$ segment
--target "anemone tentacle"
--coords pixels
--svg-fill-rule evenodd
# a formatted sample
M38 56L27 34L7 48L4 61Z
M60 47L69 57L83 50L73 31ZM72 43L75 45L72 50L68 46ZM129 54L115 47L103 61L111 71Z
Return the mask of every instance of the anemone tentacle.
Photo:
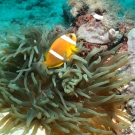
M120 133L119 129L127 128L129 124L118 116L122 117L129 121L128 115L121 110L121 105L123 105L125 101L129 100L133 96L127 95L118 95L118 88L127 84L133 78L119 73L118 69L127 63L129 54L127 52L119 54L117 50L119 46L109 51L103 52L101 48L89 52L86 58L82 58L78 55L72 55L70 61L68 61L58 68L48 69L44 64L45 59L44 54L48 49L51 44L59 35L54 27L51 31L45 29L43 30L38 28L30 27L24 31L24 37L19 37L12 35L8 36L5 40L1 41L9 45L1 48L3 53L0 56L0 67L1 65L0 74L0 112L10 112L0 120L0 124L3 128L0 128L0 133L14 132L16 130L23 127L24 131L22 134L26 134L33 126L34 128L31 135L35 134L40 126L46 130L47 135L57 135L61 134L66 135L89 135L93 134L98 135L113 135ZM114 124L111 119L116 119L120 123ZM68 32L63 29L63 33ZM80 47L80 43L76 44ZM8 131L6 128L8 125Z

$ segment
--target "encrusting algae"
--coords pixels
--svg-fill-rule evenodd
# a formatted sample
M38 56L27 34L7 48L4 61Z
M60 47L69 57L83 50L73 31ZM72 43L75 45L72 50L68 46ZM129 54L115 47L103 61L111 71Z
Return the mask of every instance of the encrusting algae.
M92 49L85 58L81 58L78 54L75 54L70 57L70 61L65 62L61 67L48 69L44 63L45 59L44 54L50 47L54 40L60 36L55 28L50 30L31 27L23 31L25 37L18 37L14 35L8 36L0 42L6 43L9 46L1 47L2 53L0 57L0 67L1 65L0 74L0 113L10 112L6 116L1 119L0 124L1 127L0 132L4 134L11 133L21 128L25 129L21 135L25 135L32 127L34 127L31 135L35 135L39 127L45 128L47 135L116 135L114 134L120 135L120 129L124 129L129 126L128 122L129 118L127 113L122 111L125 102L133 96L127 95L119 95L118 88L127 84L133 78L120 73L118 69L127 63L129 54L128 52L120 53L117 52L118 46L109 51L104 52L102 48ZM81 43L77 42L77 47L81 48ZM63 34L70 32L70 30L65 31L63 28ZM117 125L112 120L112 119L117 120Z

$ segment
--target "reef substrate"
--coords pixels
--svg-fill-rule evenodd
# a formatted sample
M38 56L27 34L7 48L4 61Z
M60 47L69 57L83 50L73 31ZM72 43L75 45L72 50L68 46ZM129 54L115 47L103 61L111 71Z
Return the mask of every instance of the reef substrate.
M96 48L89 52L85 58L83 58L78 55L73 55L70 57L70 61L65 62L60 68L48 69L44 64L45 59L43 54L47 51L54 40L61 35L71 31L70 29L66 30L61 28L62 33L58 34L58 28L54 28L50 30L43 28L30 27L22 29L22 36L20 37L10 33L5 39L1 39L1 43L8 46L1 46L0 65L0 112L2 113L9 112L6 116L1 119L0 124L1 128L0 133L6 134L10 132L11 133L21 128L25 131L21 134L24 135L32 128L33 128L31 135L35 135L39 127L42 127L45 131L47 135L60 135L58 134L67 135L120 135L120 130L128 127L129 125L128 121L130 119L127 113L122 110L124 108L125 104L132 96L130 95L121 95L117 89L129 83L132 77L125 74L121 74L118 69L127 63L129 59L129 52L118 53L117 51L120 45L108 51L103 52L103 48ZM78 42L76 46L82 50L87 48L82 48L84 42ZM112 122L117 120L117 123Z

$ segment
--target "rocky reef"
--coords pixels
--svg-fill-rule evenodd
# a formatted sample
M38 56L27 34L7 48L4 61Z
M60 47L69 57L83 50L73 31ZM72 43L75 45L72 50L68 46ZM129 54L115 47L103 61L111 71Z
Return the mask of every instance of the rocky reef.
M21 28L19 34L8 32L4 38L0 38L1 51L0 56L0 113L6 113L0 121L0 133L4 134L13 133L21 128L22 132L22 135L26 135L32 129L31 135L36 135L39 129L43 131L45 135L92 135L120 135L126 132L131 123L130 124L131 119L128 106L132 106L131 99L133 99L133 95L129 92L128 94L122 94L125 89L123 90L134 78L131 73L130 75L126 71L128 62L132 63L130 56L130 53L133 47L133 30L134 24L133 20L119 18L118 11L123 11L116 3L109 1L101 0L100 2L96 0L87 1L75 0L69 0L68 3L70 12L63 12L67 20L69 19L72 27L66 28L62 26L58 25L49 30L45 27L41 27L30 26ZM70 59L61 66L57 68L48 69L44 63L45 59L44 55L48 50L55 39L68 32L74 32L77 36L77 47L80 51L78 54L71 55ZM128 45L131 45L129 49L129 52L127 51ZM114 5L115 5L116 12L113 11ZM112 12L108 11L112 9ZM125 109L126 106L127 112Z

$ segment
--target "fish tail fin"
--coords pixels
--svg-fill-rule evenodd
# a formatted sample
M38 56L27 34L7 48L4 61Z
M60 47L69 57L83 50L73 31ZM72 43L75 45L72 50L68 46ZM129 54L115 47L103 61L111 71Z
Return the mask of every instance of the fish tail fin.
M48 55L48 52L45 52L44 55L46 59Z
M46 60L44 63L47 68L48 66L48 64Z

